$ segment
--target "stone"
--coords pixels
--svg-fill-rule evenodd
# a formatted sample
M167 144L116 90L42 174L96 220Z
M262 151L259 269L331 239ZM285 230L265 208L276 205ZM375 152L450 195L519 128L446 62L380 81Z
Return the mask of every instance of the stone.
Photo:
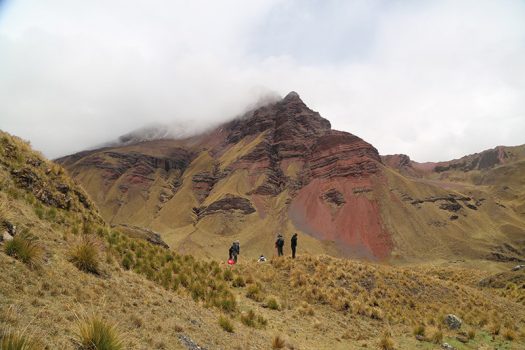
M447 343L443 343L441 346L442 349L447 350L456 350L456 348L451 345Z
M13 239L13 235L12 237L8 232L4 231L0 237L0 242L3 241L8 241Z
M462 320L458 317L457 316L452 314L447 314L444 320L445 326L446 324L449 329L454 330L461 328L462 322Z
M459 342L464 343L468 343L469 340L467 336L463 335L459 335L457 336L456 337L456 338Z
M517 265L511 269L513 270L511 271L518 271L524 269L525 269L525 265Z

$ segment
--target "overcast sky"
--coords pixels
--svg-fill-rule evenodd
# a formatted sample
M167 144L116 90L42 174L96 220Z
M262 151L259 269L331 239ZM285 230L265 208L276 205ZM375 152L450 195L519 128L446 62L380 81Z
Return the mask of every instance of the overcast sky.
M51 158L71 153L114 139L120 135L152 122L177 123L202 128L234 116L260 96L272 91L284 95L294 89L310 107L332 122L333 128L354 133L374 145L381 154L404 153L418 161L446 160L500 145L525 144L525 1L497 1L343 0L185 1L163 0L0 0L0 128L31 141L32 145Z

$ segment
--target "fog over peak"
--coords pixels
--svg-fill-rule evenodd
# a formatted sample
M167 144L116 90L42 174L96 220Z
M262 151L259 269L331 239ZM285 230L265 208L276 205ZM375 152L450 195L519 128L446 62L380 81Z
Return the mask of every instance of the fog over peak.
M450 159L496 146L525 143L525 5L521 0L483 1L330 1L256 0L248 2L230 0L218 2L210 1L132 0L126 1L13 0L0 2L0 128L29 140L47 156L53 158L109 142L146 126L144 137L198 133L242 114L269 96L284 96L291 91L297 91L305 103L331 121L333 128L354 133L374 145L382 154L403 153L418 161L433 161Z

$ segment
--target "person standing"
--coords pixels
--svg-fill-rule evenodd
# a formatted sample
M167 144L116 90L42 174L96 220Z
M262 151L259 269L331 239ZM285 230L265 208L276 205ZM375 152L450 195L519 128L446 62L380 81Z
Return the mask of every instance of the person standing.
M277 249L278 255L279 256L283 256L283 252L284 242L283 236L280 234L278 234L277 241L276 239L275 245Z
M236 240L233 245L234 247L234 252L233 259L236 264L237 262L237 256L240 255L240 244L239 240Z
M233 260L235 264L236 262L237 264L237 257L240 253L240 243L237 239L237 241L234 241L229 249L229 260Z
M297 233L294 233L291 239L292 259L293 258L294 260L296 256L297 238Z

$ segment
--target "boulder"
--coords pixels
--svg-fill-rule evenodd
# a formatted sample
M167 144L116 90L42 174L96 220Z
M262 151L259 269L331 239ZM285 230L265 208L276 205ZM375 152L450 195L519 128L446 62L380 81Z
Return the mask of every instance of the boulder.
M524 269L525 269L525 265L517 265L511 269L513 270L511 271L518 271Z
M4 233L3 231L1 235L0 233L0 242L8 241L13 239L13 236L11 235L6 231L4 231Z
M452 314L447 314L444 320L445 325L449 328L449 329L454 330L461 328L462 322L462 320L458 317L457 316Z

